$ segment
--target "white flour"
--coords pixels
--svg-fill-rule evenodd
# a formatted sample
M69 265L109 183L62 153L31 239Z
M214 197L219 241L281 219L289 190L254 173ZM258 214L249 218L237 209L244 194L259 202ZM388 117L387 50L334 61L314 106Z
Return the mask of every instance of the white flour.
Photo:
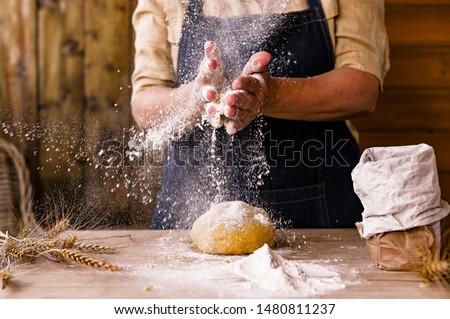
M151 287L152 292L163 298L188 298L192 297L207 298L304 298L324 294L344 288L351 282L345 281L330 266L326 267L318 264L328 263L326 260L314 262L304 262L300 260L288 260L280 255L286 251L271 250L267 245L262 247L249 256L227 256L211 255L198 252L194 249L190 240L186 239L175 240L168 237L159 239L155 245L165 248L154 257L152 265L143 265L133 268L131 274L142 278L145 285Z
M233 264L235 273L249 281L253 286L267 290L296 297L305 297L326 292L345 288L345 285L337 273L322 266L310 263L302 263L285 259L278 254L266 244L251 255Z
M254 207L242 201L229 201L227 202L223 202L212 206L206 213L210 222L210 227L214 228L222 224L225 224L227 229L243 229L243 224L247 219L252 220L254 219L263 225L268 226L273 225L269 215L265 211L264 209L258 207Z

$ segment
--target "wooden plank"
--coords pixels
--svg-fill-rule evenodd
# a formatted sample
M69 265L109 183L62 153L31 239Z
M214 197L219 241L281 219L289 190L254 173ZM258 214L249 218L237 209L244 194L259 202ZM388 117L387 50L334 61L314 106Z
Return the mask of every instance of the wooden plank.
M443 172L439 174L439 179L441 190L442 196L441 194L442 198L443 199L449 202L450 202L450 172Z
M26 158L29 169L34 172L37 166L37 162L34 153L37 143L35 135L36 131L35 125L37 117L37 73L36 50L36 1L30 0L17 1L13 0L0 1L0 26L2 33L0 40L0 113L1 121L0 134L16 145ZM30 176L33 184L37 188L36 174Z
M410 132L385 132L381 131L376 132L368 131L364 131L360 133L360 148L363 150L369 147L380 146L390 146L411 145L425 143L433 147L435 151L438 170L441 172L450 172L450 153L448 150L450 139L450 131L445 131L433 133L425 132L416 132L418 131Z
M435 7L431 6L411 6L399 7L395 6L386 8L385 19L386 28L388 33L389 39L391 45L449 45L450 43L450 13L450 6Z
M437 88L450 89L450 47L440 47L442 48L428 47L424 48L418 47L394 47L391 48L390 60L391 58L391 68L386 77L385 82L385 88Z
M450 214L448 216L441 220L441 225L442 243L443 247L442 252L448 254L450 247ZM441 191L441 198L446 201L450 203L450 173L447 172L439 174L439 179Z
M7 287L0 291L0 298L151 298L265 298L295 298L293 290L273 291L261 289L238 276L232 270L233 263L242 260L246 256L231 256L207 255L200 252L194 247L187 231L89 231L76 233L77 239L108 246L118 247L118 254L96 256L122 268L120 271L114 273L91 269L78 265L59 264L48 260L40 260L13 270L15 287ZM310 263L331 269L338 274L346 284L344 289L328 291L324 294L311 296L315 298L448 298L448 292L435 285L425 290L420 287L421 279L417 272L384 271L375 266L368 256L364 241L359 236L356 229L293 229L295 230L277 230L277 246L273 249L283 257L297 263Z
M32 153L31 149L34 145L28 142L24 136L25 131L35 124L36 116L36 98L37 94L36 87L36 45L35 41L36 21L35 17L36 7L34 1L30 0L20 1L6 0L0 2L0 25L3 31L0 40L0 55L1 59L0 68L0 110L4 116L2 122L10 119L11 129L14 136L7 134L21 150L28 149L28 154Z
M40 118L43 134L41 140L40 155L40 174L45 192L53 188L61 188L63 184L66 189L79 185L82 181L82 168L76 160L76 156L80 149L80 142L83 137L83 85L83 0L60 0L49 2L41 2L39 13L39 64Z
M373 130L377 129L400 130L445 130L450 129L450 93L443 93L426 91L422 92L418 92L411 90L406 91L387 91L382 93L379 98L377 107L374 113L370 116L353 119L352 122L359 130Z
M0 64L0 114L3 123L6 119L6 115L5 112L10 100L8 86L8 73L7 62L9 59L8 54L6 37L2 36L0 39L0 61L3 61ZM9 3L3 0L0 4L0 26L1 30L8 30L9 27L8 22L8 17ZM0 129L0 136L4 135L3 129Z
M86 143L85 148L88 153L89 166L85 172L86 182L87 202L95 202L96 207L101 211L111 213L110 219L112 224L127 222L129 218L126 209L128 205L127 200L127 192L125 184L126 169L123 157L120 153L124 146L122 132L130 127L131 117L129 104L130 98L130 68L131 28L130 17L131 5L130 1L114 0L85 1L85 25L86 45L85 68L85 81L84 85L86 100L85 122L86 134ZM109 142L119 144L119 157L113 163L104 165L103 157L98 155L106 149Z

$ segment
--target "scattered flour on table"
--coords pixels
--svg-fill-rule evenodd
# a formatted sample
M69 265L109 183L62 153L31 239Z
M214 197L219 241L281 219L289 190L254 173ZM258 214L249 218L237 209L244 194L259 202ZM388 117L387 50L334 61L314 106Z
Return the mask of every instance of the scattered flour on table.
M266 245L247 256L229 256L205 254L194 250L192 244L189 239L175 239L171 237L159 239L155 245L166 247L153 256L151 265L140 265L132 269L133 275L141 278L152 287L152 291L162 297L171 298L175 297L186 298L192 297L219 298L303 298L327 293L346 288L346 284L353 284L347 280L343 280L339 274L334 271L335 267L329 265L325 267L318 264L328 262L321 260L310 262L305 262L301 260L290 260L286 259Z

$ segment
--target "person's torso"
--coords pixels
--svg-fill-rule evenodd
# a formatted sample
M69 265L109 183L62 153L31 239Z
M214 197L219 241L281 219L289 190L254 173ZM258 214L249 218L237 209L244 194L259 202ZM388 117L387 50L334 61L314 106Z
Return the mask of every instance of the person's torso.
M326 226L330 224L325 201L324 176L325 164L320 164L320 160L330 163L334 154L327 154L326 141L334 138L348 140L350 136L343 122L314 122L292 121L258 117L253 123L233 136L229 136L222 128L214 132L211 126L198 127L179 140L173 142L167 153L162 190L160 194L155 226L161 223L170 227L186 226L198 212L199 207L209 203L226 200L242 200L269 209L273 215L292 221L292 225ZM334 66L334 55L325 15L318 0L309 0L310 7L296 12L237 16L222 18L204 15L201 0L192 0L186 16L179 47L178 74L178 84L194 81L203 56L203 45L205 41L214 40L222 50L222 55L230 80L237 75L253 53L264 50L273 56L268 70L273 76L288 77L305 77L318 75L332 70ZM357 157L357 149L349 142L347 154L352 161ZM313 152L312 156L301 157L306 144ZM211 146L215 148L211 157ZM270 166L268 173L264 165ZM216 140L211 140L214 133ZM312 140L315 144L309 145Z
M278 1L268 0L248 0L244 1L238 0L205 0L203 7L203 15L222 18L242 16L268 14L269 13L274 14L294 12L302 11L308 8L307 0L282 0ZM179 41L180 41L184 17L189 3L189 1L175 0L159 0L161 4L165 8L166 18L168 25L168 39L171 49L171 55L174 67L176 67L178 60ZM339 11L338 0L321 0L322 6L327 22L333 49L335 46L335 19L338 15Z

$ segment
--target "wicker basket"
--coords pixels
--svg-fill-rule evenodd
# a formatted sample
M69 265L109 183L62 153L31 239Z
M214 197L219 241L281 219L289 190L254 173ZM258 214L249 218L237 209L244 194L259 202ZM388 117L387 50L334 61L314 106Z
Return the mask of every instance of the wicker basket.
M30 183L28 170L24 158L14 145L0 138L0 230L14 232L18 231L20 225L27 225L34 228L38 227L32 210L32 187Z

